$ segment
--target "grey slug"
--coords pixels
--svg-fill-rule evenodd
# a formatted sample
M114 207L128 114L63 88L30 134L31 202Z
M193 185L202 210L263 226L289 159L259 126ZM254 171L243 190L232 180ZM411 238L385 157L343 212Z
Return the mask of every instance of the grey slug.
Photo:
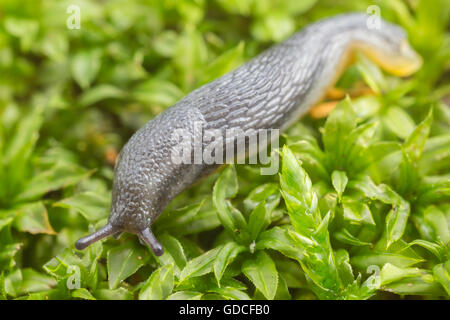
M325 92L334 84L357 50L389 72L399 76L409 75L420 67L422 60L408 44L406 34L400 27L381 20L377 28L368 28L368 15L357 13L340 15L311 24L285 41L270 48L237 69L197 89L150 121L133 135L120 152L115 168L110 216L107 224L99 230L77 241L76 248L80 250L99 240L112 235L117 235L124 231L134 233L158 255L163 254L163 248L151 231L151 226L172 199L199 179L213 171L218 165L202 163L176 164L171 159L171 152L179 143L172 133L177 129L184 129L188 135L195 135L193 123L198 122L206 129L269 129L285 130L324 96Z

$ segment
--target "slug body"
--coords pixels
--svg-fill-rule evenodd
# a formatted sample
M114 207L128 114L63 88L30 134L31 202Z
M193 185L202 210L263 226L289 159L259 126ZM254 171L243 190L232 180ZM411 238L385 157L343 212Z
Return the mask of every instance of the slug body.
M172 162L173 149L181 144L174 132L181 129L189 138L196 136L195 125L201 124L202 128L220 130L223 134L228 129L254 130L263 129L286 129L323 97L326 92L336 81L356 50L363 53L387 71L400 76L410 75L420 67L421 59L408 45L405 32L398 26L382 21L378 29L367 28L367 16L363 14L346 14L323 20L308 26L282 43L270 48L240 67L190 93L177 103L150 121L133 135L121 151L116 163L111 208L108 224L96 232L76 242L77 249L82 249L100 239L126 231L137 234L141 240L149 245L157 256L164 252L149 228L173 198L203 176L213 171L219 165L202 163L185 164ZM236 137L232 137L231 143L236 143Z

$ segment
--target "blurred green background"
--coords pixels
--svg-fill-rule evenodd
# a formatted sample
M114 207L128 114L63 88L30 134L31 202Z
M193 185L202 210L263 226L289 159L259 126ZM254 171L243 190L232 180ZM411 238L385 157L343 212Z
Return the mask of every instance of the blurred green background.
M102 1L0 0L0 298L85 298L89 299L164 298L174 293L180 297L227 298L269 297L274 295L255 291L251 274L245 281L239 271L230 271L230 283L220 290L212 285L205 272L198 272L197 282L159 289L161 294L149 294L156 278L170 273L165 269L154 270L174 262L180 269L194 258L226 241L211 196L211 189L218 176L214 175L178 197L170 206L155 229L173 253L157 259L131 235L124 235L119 241L109 240L81 254L73 249L74 242L88 231L103 225L108 214L114 162L120 149L133 133L150 119L191 91L240 65L274 43L282 41L304 26L319 19L350 11L366 11L370 5L377 5L383 18L402 25L408 33L411 44L424 58L424 66L413 78L402 80L386 75L363 58L343 75L338 84L343 89L367 85L381 97L362 97L357 104L364 118L382 123L377 139L404 143L433 106L434 121L429 134L435 138L424 154L420 168L409 169L441 180L440 190L447 198L439 198L435 208L445 234L449 237L450 211L448 203L449 151L450 36L449 31L450 4L449 0L373 1L325 0L108 0ZM422 267L427 270L442 264L448 287L433 278L427 284L419 283L409 293L405 287L377 292L376 298L396 298L410 294L435 297L449 296L448 240L433 238L433 227L423 230L418 227L408 238L433 252L422 253ZM271 252L281 278L278 282L277 298L310 299L321 296L310 287L298 263ZM254 167L238 166L239 192L236 201L242 205L248 193L264 183L277 181L277 177L265 178L256 176ZM286 143L294 143L306 136L317 140L325 120L307 117L284 137ZM375 183L387 183L413 204L416 191L394 183L384 172L374 170L371 176ZM304 166L314 183L324 181L330 186L331 170L323 177L306 162ZM278 226L288 223L285 209L281 204L274 220ZM68 28L75 22L71 5L80 7L80 29ZM79 271L82 287L71 291L67 285ZM357 255L358 244L346 243L350 255ZM418 213L418 218L408 224L407 231L425 219ZM403 271L402 275L417 276L412 270ZM432 250L444 250L437 259ZM396 267L410 267L415 264L400 264ZM174 270L176 283L181 279ZM182 250L182 258L175 257Z

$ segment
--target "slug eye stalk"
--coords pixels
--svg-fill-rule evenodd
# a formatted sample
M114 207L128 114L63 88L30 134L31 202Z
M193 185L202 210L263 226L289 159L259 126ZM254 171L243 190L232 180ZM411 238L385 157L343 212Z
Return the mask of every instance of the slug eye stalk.
M115 238L120 235L121 231L114 227L109 223L107 225L95 232L89 235L78 240L75 245L76 249L81 250L85 249L90 245L96 242L109 236L114 236ZM137 233L137 234L142 243L148 245L152 250L156 256L161 256L164 252L162 245L158 241L150 229L151 228L147 228Z
M138 233L139 238L150 247L156 256L161 256L164 252L162 246L158 241L150 229L151 228L147 228Z
M98 241L114 234L118 232L118 230L108 223L104 227L93 233L89 235L78 240L75 245L76 249L81 250Z

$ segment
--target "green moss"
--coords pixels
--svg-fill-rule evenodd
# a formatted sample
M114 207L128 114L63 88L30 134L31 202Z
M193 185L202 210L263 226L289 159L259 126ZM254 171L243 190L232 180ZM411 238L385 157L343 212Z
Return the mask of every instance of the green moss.
M450 250L450 113L449 109L450 9L444 0L378 1L382 17L405 27L412 45L425 59L421 70L406 80L387 75L362 56L337 82L342 89L350 89L365 83L382 94L342 100L326 119L303 118L282 137L281 175L260 176L258 167L246 165L231 166L197 184L175 199L153 228L165 249L165 254L157 258L132 235L126 233L118 240L108 239L82 252L74 250L75 240L104 224L109 211L114 160L124 143L144 123L199 86L227 72L311 22L342 12L367 10L372 1L222 0L191 0L27 1L1 1L0 43L0 299L146 299L150 298L231 299L364 299L411 295L449 298ZM71 29L74 11L67 11L70 4L80 5L80 29Z

